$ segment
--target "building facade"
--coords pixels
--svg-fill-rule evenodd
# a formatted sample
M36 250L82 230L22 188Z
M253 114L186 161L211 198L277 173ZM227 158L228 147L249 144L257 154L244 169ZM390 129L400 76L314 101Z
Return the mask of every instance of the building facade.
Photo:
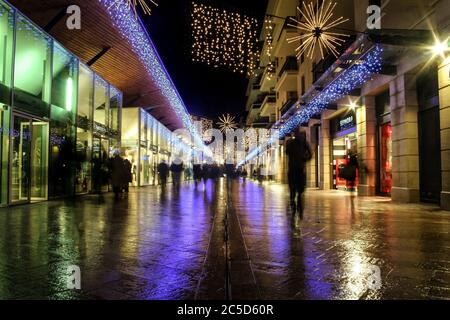
M308 163L307 184L311 188L348 190L349 186L339 175L339 171L346 165L350 153L356 152L362 169L358 173L357 186L358 194L364 196L379 195L389 197L396 202L431 202L440 204L443 209L450 209L449 190L450 178L448 165L449 161L449 121L448 112L450 103L448 91L449 83L449 67L448 46L450 18L450 2L446 0L434 1L342 1L338 1L335 14L350 19L342 29L348 33L348 41L339 48L340 56L327 55L323 59L317 54L311 59L303 55L298 58L297 90L298 98L292 105L280 110L279 118L271 128L282 128L314 105L319 111L302 118L297 124L304 127L315 152L313 160ZM352 72L369 60L374 50L382 51L382 67L367 78L357 77ZM370 5L377 5L382 9L381 30L369 30L367 9ZM334 100L324 99L340 81L353 89L337 96ZM445 47L439 55L434 54L432 48L438 43ZM285 159L280 159L278 167L285 171ZM312 3L316 6L316 1L301 1L295 5ZM283 148L289 134L278 148ZM281 7L284 0L274 1ZM288 55L295 55L295 50L291 50ZM319 105L317 101L326 101ZM269 3L268 14L271 14Z
M183 162L184 172L183 179L187 180L191 179L190 171L195 157L201 157L193 146L186 141L183 141L181 136L171 131L153 117L144 108L125 108L122 112L122 128L121 143L123 155L132 163L132 180L131 185L139 187L159 184L159 179L157 170L158 164L164 161L169 165L176 159Z
M89 192L95 189L107 189L107 183L101 183L100 173L97 172L107 159L111 149L119 147L120 141L120 117L122 105L122 93L99 75L83 64L80 60L13 7L2 1L0 5L0 36L2 40L0 44L1 126L2 143L1 200L2 205L25 203ZM98 163L100 167L93 168L90 163Z
M70 31L66 26L64 19L47 21L55 13L53 3L13 0L14 6L4 0L0 0L0 131L1 138L0 205L6 206L90 193L106 192L110 190L108 171L108 162L114 150L125 148L128 157L134 161L134 186L156 184L155 163L163 159L170 161L174 156L181 157L188 163L194 153L196 143L173 136L172 131L189 125L189 117L179 97L156 52L152 51L157 69L150 70L138 64L143 63L133 51L122 49L131 45L116 26L110 27L110 15L106 2L77 2L85 12L96 16L96 23L81 30ZM164 96L161 90L155 90L154 73L158 73L158 79L166 79ZM108 27L110 32L107 36L98 37L99 33L96 28ZM61 0L57 0L64 12L71 3ZM148 35L141 29L148 46L155 50ZM118 63L117 55L121 55L127 51L127 60ZM159 120L139 107L152 108ZM129 18L140 26L130 9ZM121 70L133 71L135 74L127 74ZM125 106L125 121L121 118ZM142 79L139 83L128 79ZM100 53L93 51L99 46ZM25 15L22 10L27 12L32 18ZM115 47L108 46L114 42ZM107 46L103 41L109 41Z

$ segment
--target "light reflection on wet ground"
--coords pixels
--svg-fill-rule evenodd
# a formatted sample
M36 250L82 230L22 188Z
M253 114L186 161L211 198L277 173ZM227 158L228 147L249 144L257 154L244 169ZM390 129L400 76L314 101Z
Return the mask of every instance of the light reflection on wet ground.
M396 205L383 198L358 198L352 213L349 194L339 192L307 191L304 220L292 219L287 204L288 194L285 185L234 182L229 188L223 180L217 184L210 182L205 186L184 185L178 192L169 187L163 193L159 188L151 187L131 191L129 198L115 203L109 194L101 202L97 196L82 197L74 201L57 201L0 209L0 299L195 299L223 299L227 297L224 247L228 248L230 267L228 275L231 287L228 293L234 299L405 299L450 298L450 214L428 205ZM70 264L81 267L81 291L67 290L67 268ZM381 273L381 287L374 288L369 279L377 266ZM228 246L223 242L228 231Z

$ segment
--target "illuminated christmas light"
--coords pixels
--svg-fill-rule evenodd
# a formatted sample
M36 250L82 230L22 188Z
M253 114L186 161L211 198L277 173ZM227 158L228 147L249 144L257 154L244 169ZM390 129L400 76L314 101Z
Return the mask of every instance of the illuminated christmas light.
M250 161L265 151L269 147L295 130L300 125L308 122L311 117L318 114L330 104L341 99L352 91L371 79L372 75L380 72L382 67L382 56L383 50L381 46L377 45L368 52L360 61L345 71L327 87L323 91L319 91L303 108L298 111L277 128L278 132L272 135L270 139L264 144L250 151L245 160L238 164L238 167Z
M297 24L287 24L300 30L303 34L286 40L291 43L300 41L300 46L296 48L298 59L304 53L312 60L318 47L322 58L324 58L324 51L329 51L337 58L339 54L336 48L346 41L339 37L349 37L349 35L340 33L332 32L330 30L350 20L342 17L332 20L333 11L338 3L329 2L328 7L324 1L319 8L319 2L317 4L316 10L311 2L307 6L305 2L303 4L303 10L298 7L297 8L300 14L306 21L302 22L292 18L290 19Z
M192 53L192 61L202 63L215 68L222 67L226 67L236 73L252 75L257 66L259 54L257 49L258 33L258 23L256 19L240 14L236 12L232 12L193 2L192 5Z
M231 116L228 114L220 116L219 118L219 122L217 124L219 125L219 129L223 132L225 132L228 130L233 130L237 128L238 127L236 122L235 121L235 117Z
M137 16L137 6L140 6L144 14L151 15L152 11L150 6L149 5L146 1L147 0L117 0L112 4L115 5L121 5L119 4L123 1L127 1L126 2L128 9L132 9L134 12L136 18ZM153 5L158 6L158 5L155 1L151 0L149 0Z
M139 19L134 16L134 12L129 7L126 0L98 0L105 8L109 15L114 26L128 42L131 50L139 56L148 73L152 78L166 99L171 107L182 122L184 126L191 134L196 146L208 156L212 155L211 151L204 145L203 141L191 119L181 98L165 68L152 42L150 37Z

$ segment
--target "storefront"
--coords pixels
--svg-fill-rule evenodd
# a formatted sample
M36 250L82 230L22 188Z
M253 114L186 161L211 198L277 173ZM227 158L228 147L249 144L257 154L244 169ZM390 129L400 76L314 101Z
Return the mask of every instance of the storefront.
M122 149L123 155L132 163L132 186L142 186L155 185L159 183L158 179L157 170L158 164L163 161L170 165L171 161L176 157L180 157L180 150L183 149L182 158L186 172L191 166L192 158L191 147L189 146L162 124L141 108L123 108L122 135Z
M0 73L0 79L1 171L1 205L26 203L59 197L72 196L76 193L85 193L91 191L96 182L90 164L97 156L103 160L108 157L110 148L119 146L120 140L119 129L122 94L103 80L94 81L101 78L88 68L80 63L79 59L16 10L0 0ZM107 180L100 180L104 191L108 190ZM97 155L99 150L103 150L101 155Z
M392 161L393 157L392 142L392 131L390 107L390 98L389 89L375 97L375 102L377 122L377 167L377 178L376 189L378 195L387 196L391 196L392 186Z
M355 110L349 109L347 111L330 120L330 134L332 141L331 147L332 149L332 185L334 189L345 190L350 190L351 186L346 180L340 177L340 171L348 164L350 153L357 153L357 141L356 118ZM357 179L356 183L355 187L357 187Z

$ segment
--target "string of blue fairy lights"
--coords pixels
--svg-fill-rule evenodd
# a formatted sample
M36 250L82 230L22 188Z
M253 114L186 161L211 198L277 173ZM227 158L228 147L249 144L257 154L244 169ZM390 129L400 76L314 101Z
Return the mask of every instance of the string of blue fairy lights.
M280 139L285 137L296 129L300 125L308 122L311 117L318 114L330 104L341 99L355 89L359 87L372 78L373 75L379 73L382 68L382 58L383 50L380 45L375 45L362 59L361 61L355 64L347 70L339 77L332 82L329 86L319 93L307 104L288 119L283 125L278 128L278 132L272 135L265 144L258 147L249 152L246 158L237 165L240 166L251 161Z
M208 147L204 144L202 139L191 119L183 102L160 58L149 35L139 20L135 15L132 9L128 7L125 1L121 0L97 0L104 6L110 17L113 24L120 32L123 37L128 40L131 48L139 56L145 67L147 72L151 75L158 87L166 98L178 117L180 118L185 128L189 131L193 138L194 144L208 156L213 156Z

